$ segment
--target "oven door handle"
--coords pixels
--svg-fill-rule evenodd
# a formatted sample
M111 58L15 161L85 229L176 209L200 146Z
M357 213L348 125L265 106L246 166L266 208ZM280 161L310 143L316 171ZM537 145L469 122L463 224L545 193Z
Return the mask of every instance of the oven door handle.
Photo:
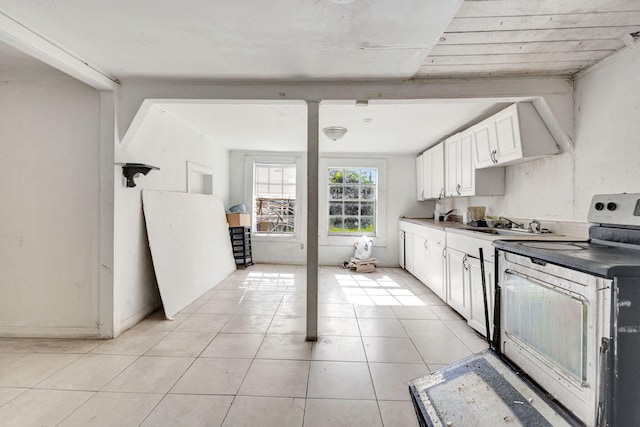
M582 295L568 289L549 283L543 281L537 278L533 277L521 272L513 270L507 268L504 270L504 274L509 275L513 275L529 281L535 284L548 289L561 293L565 294L574 299L588 304L588 301L586 297Z

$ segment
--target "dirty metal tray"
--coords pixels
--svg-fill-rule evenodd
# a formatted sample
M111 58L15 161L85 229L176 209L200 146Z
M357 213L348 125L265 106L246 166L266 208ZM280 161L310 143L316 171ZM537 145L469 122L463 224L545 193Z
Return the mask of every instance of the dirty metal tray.
M582 426L583 424L573 417L543 393L536 386L517 374L491 351L487 350L461 360L432 373L410 381L409 388L420 426L427 427L495 426L501 425L550 427L563 426Z

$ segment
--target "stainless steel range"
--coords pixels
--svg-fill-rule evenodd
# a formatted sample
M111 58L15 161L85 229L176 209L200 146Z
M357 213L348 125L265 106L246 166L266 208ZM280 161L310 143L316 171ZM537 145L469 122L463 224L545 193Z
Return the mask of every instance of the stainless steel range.
M588 241L495 241L497 256L496 317L494 349L516 365L577 417L588 426L640 426L640 277L640 194L594 195L588 217L591 225Z

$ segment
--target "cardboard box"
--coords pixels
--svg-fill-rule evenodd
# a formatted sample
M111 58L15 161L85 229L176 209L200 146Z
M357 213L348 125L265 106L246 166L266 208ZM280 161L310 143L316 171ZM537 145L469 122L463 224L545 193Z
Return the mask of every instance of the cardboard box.
M251 217L249 213L234 213L232 214L227 214L226 216L229 227L251 227Z

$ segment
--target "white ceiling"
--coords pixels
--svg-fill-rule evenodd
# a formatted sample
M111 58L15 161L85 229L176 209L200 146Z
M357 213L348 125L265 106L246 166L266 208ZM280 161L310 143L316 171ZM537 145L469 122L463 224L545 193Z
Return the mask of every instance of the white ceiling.
M233 1L171 0L75 0L53 1L0 0L0 11L95 68L116 78L149 77L216 79L301 79L408 78L414 75L456 12L463 0L297 0L239 0Z
M321 129L330 126L342 126L348 129L346 135L338 141L333 141L320 133L320 150L325 152L348 153L417 153L471 121L479 120L507 106L490 102L438 103L410 100L400 101L369 101L368 106L355 106L355 101L323 101L320 106L319 124ZM305 103L280 102L276 103L230 101L211 103L187 103L157 104L158 107L178 117L232 150L301 151L306 151L307 116Z
M0 0L0 22L16 23L35 47L42 39L73 58L114 79L157 79L283 81L403 81L413 79L551 75L570 77L626 46L635 46L640 29L640 0L480 0L287 0L183 1L157 0ZM335 143L321 136L321 150L335 152L419 152L430 144L499 108L490 102L449 104L418 102L371 102L367 108L355 107L354 103L324 102L321 106L320 127L340 125L350 129L343 139ZM293 103L194 103L186 100L183 105L165 104L163 108L231 149L305 150L306 134L306 106ZM0 44L0 80L65 78L63 73L10 47ZM0 40L10 41L0 25Z

